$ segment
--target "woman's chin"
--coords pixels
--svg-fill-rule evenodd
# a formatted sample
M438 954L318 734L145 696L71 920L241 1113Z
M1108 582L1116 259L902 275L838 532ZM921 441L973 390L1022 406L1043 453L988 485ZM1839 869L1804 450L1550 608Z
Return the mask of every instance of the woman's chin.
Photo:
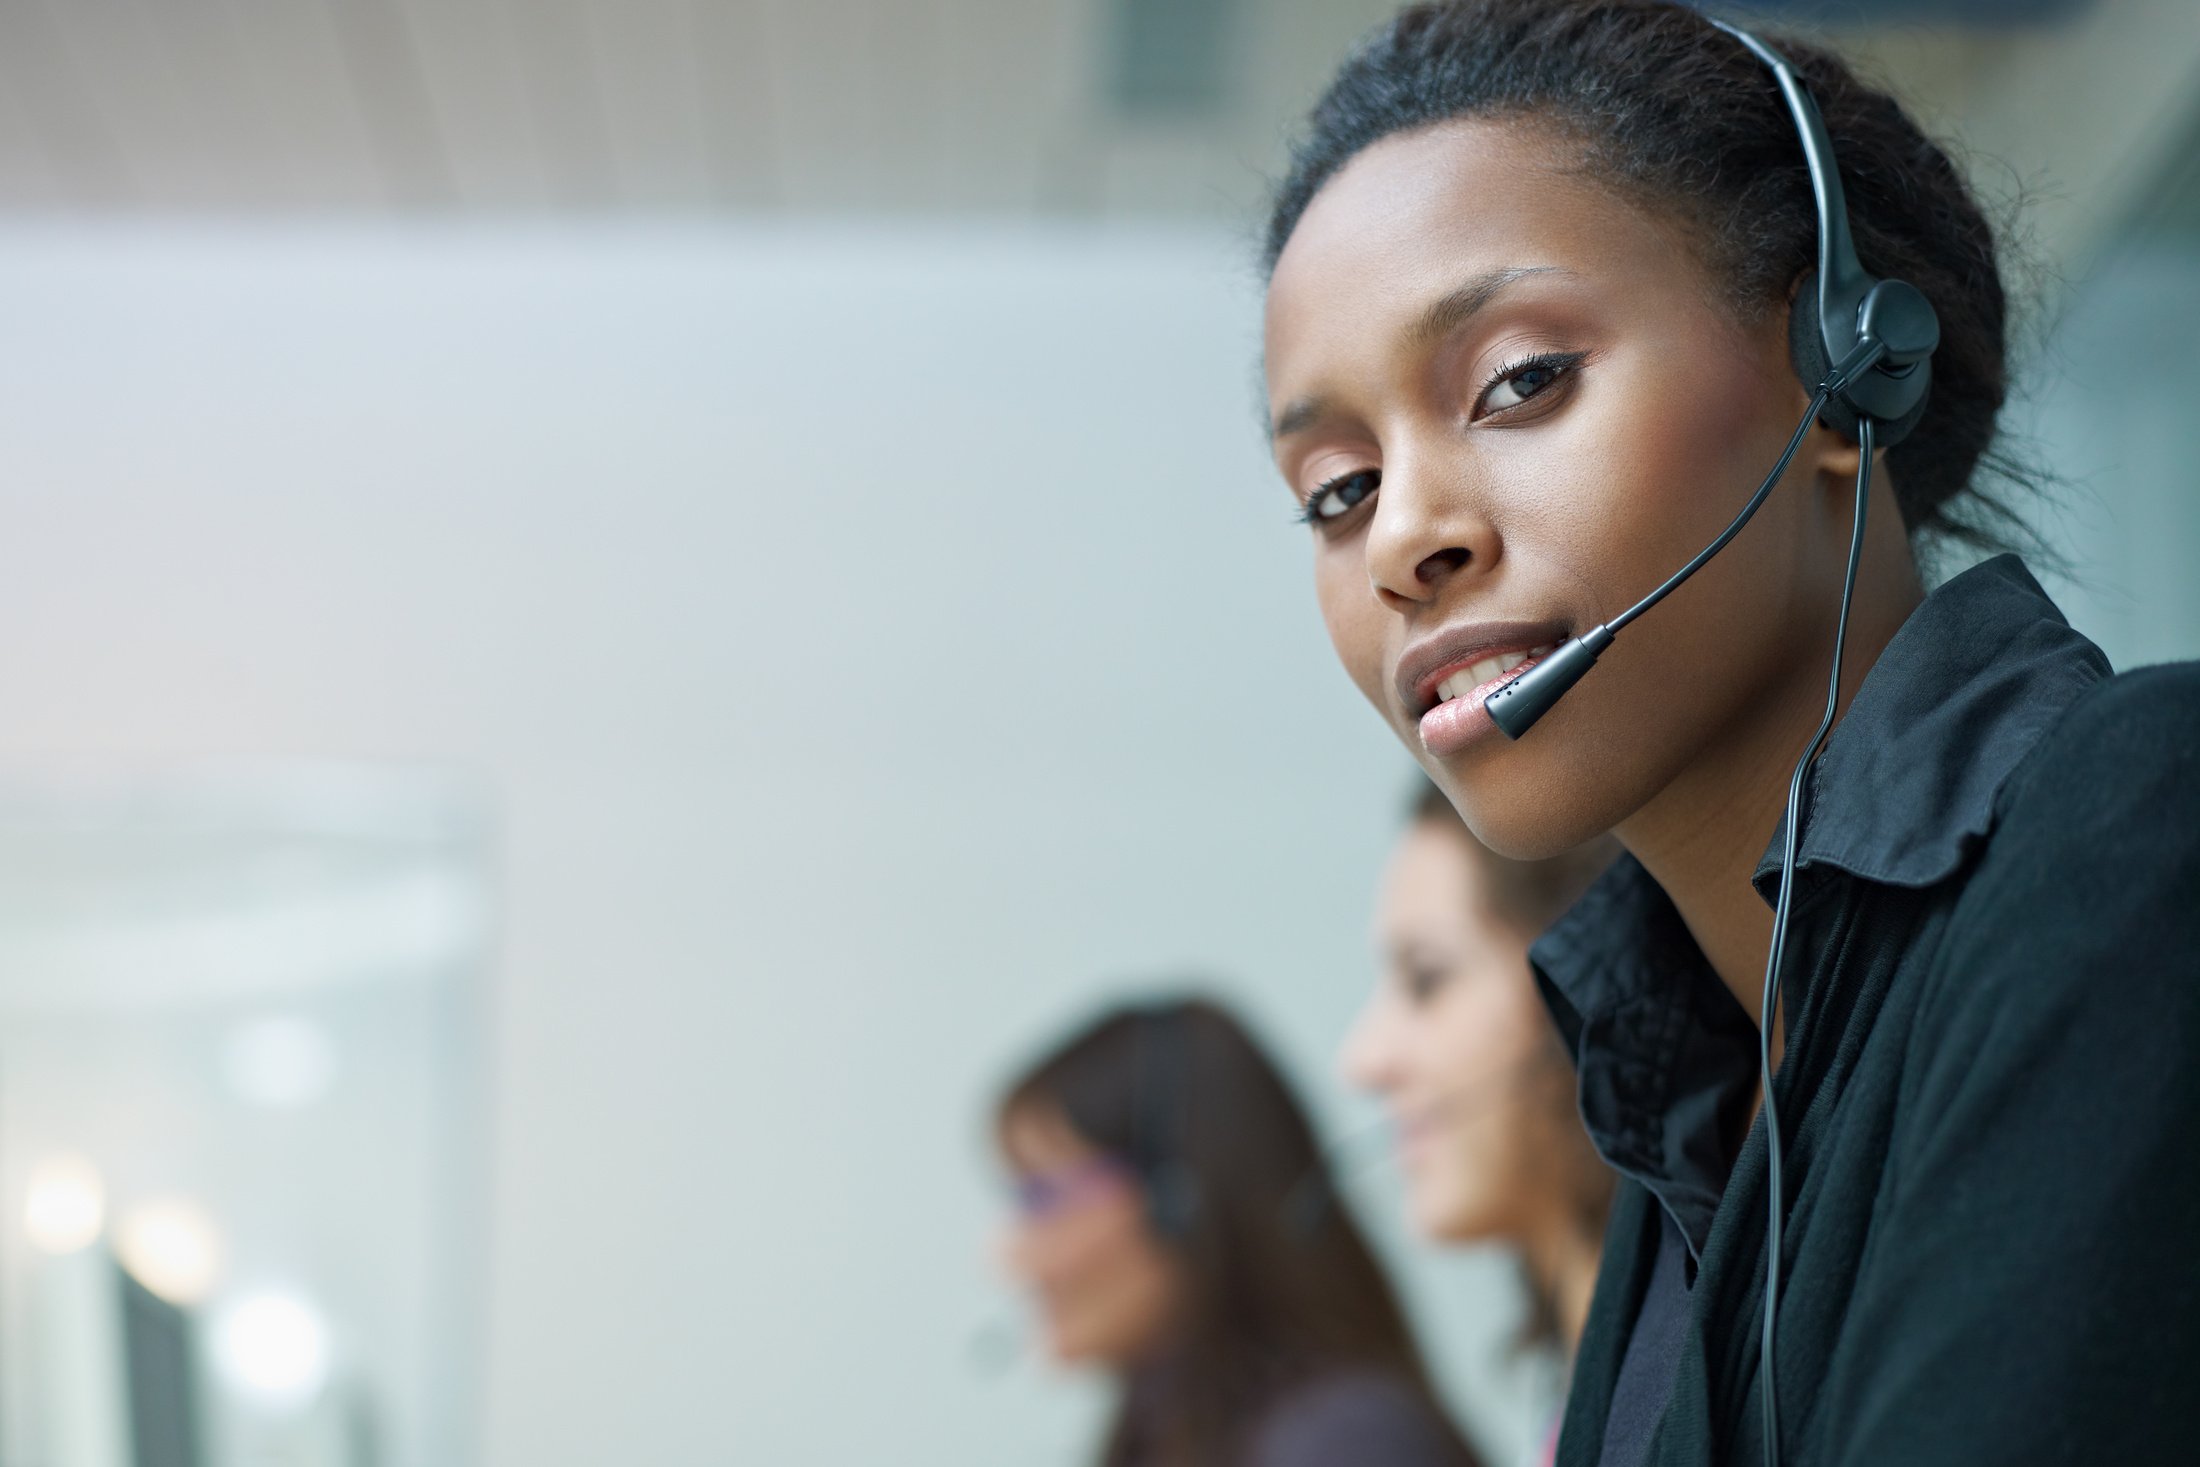
M1459 1243L1459 1225L1461 1208L1449 1189L1428 1181L1414 1187L1406 1200L1406 1211L1412 1220L1412 1228L1430 1243Z
M1610 831L1588 809L1580 784L1527 767L1511 770L1478 769L1469 781L1446 766L1430 771L1476 839L1502 858L1529 863L1554 858Z
M1086 1343L1076 1338L1074 1334L1051 1326L1043 1332L1043 1346L1046 1356L1056 1367L1075 1368L1093 1363L1093 1353Z
M1479 1242L1484 1235L1476 1224L1475 1210L1450 1190L1431 1187L1417 1190L1409 1204L1410 1214L1415 1230L1429 1243L1443 1245Z

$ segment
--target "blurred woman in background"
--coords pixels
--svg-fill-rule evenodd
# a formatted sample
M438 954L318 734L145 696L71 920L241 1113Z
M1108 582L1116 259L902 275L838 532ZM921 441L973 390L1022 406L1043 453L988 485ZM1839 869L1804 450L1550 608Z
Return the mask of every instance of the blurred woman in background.
M1614 1183L1579 1119L1572 1066L1527 963L1529 944L1559 917L1617 855L1617 845L1602 839L1545 861L1517 861L1497 856L1472 835L1440 789L1427 785L1390 859L1379 897L1377 932L1385 970L1344 1049L1345 1069L1354 1083L1384 1097L1395 1121L1411 1218L1423 1236L1441 1243L1502 1243L1520 1262L1531 1306L1525 1341L1569 1365L1586 1319ZM1548 1461L1555 1442L1555 1422L1534 1461Z
M1306 1116L1278 1071L1241 1024L1216 1005L1195 999L1111 1012L1077 1033L1010 1084L996 1112L999 1147L1016 1180L1017 1216L1006 1250L1010 1271L1037 1298L1051 1355L1060 1362L1108 1370L1121 1388L1100 1461L1107 1467L1466 1467L1475 1459L1437 1404L1400 1305L1364 1237L1335 1196Z

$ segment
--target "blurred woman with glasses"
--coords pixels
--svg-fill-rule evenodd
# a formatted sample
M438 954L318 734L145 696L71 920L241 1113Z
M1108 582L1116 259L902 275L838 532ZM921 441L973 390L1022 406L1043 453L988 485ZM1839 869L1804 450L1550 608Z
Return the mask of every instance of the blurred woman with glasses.
M1118 1382L1116 1410L1097 1461L1108 1467L1471 1467L1474 1457L1438 1405L1398 1300L1361 1232L1335 1195L1305 1114L1276 1067L1240 1023L1212 1002L1185 1000L1109 1013L1073 1035L1010 1083L997 1109L997 1142L1015 1185L1016 1216L1005 1251L1010 1271L1036 1300L1049 1352L1059 1363L1105 1370Z

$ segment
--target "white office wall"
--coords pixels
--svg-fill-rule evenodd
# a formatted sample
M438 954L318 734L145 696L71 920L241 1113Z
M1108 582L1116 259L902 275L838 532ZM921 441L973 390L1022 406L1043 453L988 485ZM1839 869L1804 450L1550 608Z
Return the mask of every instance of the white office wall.
M1303 543L1255 431L1256 314L1244 247L1227 231L1102 234L975 228L857 232L180 227L111 232L17 229L0 236L0 688L0 759L161 765L208 755L306 755L451 763L482 777L502 816L483 1455L498 1467L617 1462L1011 1464L1072 1459L1096 1402L1025 1364L988 1369L1014 1301L992 1281L984 1100L1006 1065L1123 981L1199 972L1229 983L1299 1068L1332 1131L1366 1117L1339 1105L1328 1056L1366 980L1366 899L1407 782L1404 760L1333 667L1310 602ZM1415 1275L1454 1381L1482 1384L1511 1322L1501 1269L1446 1263ZM1518 1409L1486 1422L1501 1448L1528 1429Z
M2110 252L2075 289L2053 337L2029 364L2026 384L2009 416L2019 433L2014 443L2021 460L2046 472L2038 492L2013 496L2067 563L2043 576L2074 624L2097 640L2119 668L2200 656L2200 580L2193 568L2200 545L2200 420L2190 406L2200 397L2200 360L2192 351L2192 324L2200 319L2200 242L2163 238Z

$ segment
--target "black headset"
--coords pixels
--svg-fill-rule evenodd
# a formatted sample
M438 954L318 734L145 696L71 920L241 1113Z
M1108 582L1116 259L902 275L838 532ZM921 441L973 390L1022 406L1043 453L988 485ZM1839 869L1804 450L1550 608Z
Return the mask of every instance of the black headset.
M1862 545L1874 450L1901 442L1925 413L1931 382L1930 358L1940 339L1936 313L1921 291L1904 281L1873 277L1856 257L1835 153L1817 106L1784 57L1748 31L1713 20L1771 71L1797 129L1813 189L1818 219L1818 267L1802 281L1789 315L1789 345L1795 369L1814 397L1779 460L1738 515L1708 547L1624 614L1570 641L1488 696L1485 707L1505 735L1517 740L1584 675L1619 632L1668 595L1727 545L1756 512L1793 459L1814 420L1860 445L1852 534L1834 638L1834 654L1823 718L1790 776L1773 936L1767 964L1760 1024L1761 1092L1767 1136L1769 1194L1760 1364L1765 1464L1776 1467L1781 1459L1776 1368L1776 1328L1784 1218L1781 1141L1770 1054L1770 1034L1779 996L1801 822L1804 778L1837 713L1845 633Z
M1134 1084L1139 1120L1134 1164L1143 1187L1146 1215L1156 1236L1176 1243L1189 1236L1199 1210L1197 1181L1185 1155L1182 1135L1188 1098L1185 1009L1153 1004L1138 1011L1134 1063Z
M1153 1233L1165 1242L1180 1243L1189 1237L1204 1207L1198 1175L1189 1159L1185 1133L1189 1123L1191 1010L1180 1005L1150 1004L1135 1011L1136 1033L1133 1068L1138 1121L1132 1164L1143 1188L1146 1216ZM1277 1210L1287 1234L1302 1242L1315 1239L1336 1216L1340 1204L1328 1152L1320 1151L1286 1191Z

